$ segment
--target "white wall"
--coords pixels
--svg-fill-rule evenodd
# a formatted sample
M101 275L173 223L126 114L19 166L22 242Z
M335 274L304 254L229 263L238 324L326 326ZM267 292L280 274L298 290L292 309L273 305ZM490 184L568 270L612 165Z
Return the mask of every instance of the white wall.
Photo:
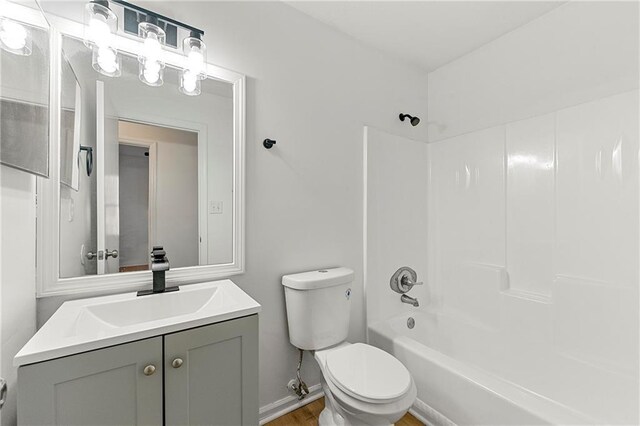
M13 357L34 333L36 328L35 269L36 232L35 223L35 176L4 166L0 166L0 240L2 257L0 259L0 291L2 295L0 309L0 376L7 380L9 388L7 401L1 412L3 425L11 425L16 423L16 390L17 370L13 366Z
M638 2L570 2L429 75L430 161L429 272L439 313L471 324L487 336L469 359L486 369L588 416L595 423L638 424L638 372L639 214L638 151L639 147L638 40ZM480 355L493 352L493 358Z
M429 142L476 130L543 114L638 87L638 51L639 47L637 2L609 1L589 2L571 1L461 58L434 71L429 74Z
M355 41L324 26L281 3L182 3L179 11L162 2L144 4L205 29L210 61L248 74L247 112L247 272L233 280L262 304L260 343L260 403L264 406L287 396L286 383L295 373L297 354L288 341L281 275L335 265L349 266L356 271L350 340L362 340L364 335L362 283L362 126L368 123L404 136L425 137L424 127L414 128L398 121L397 114L404 109L424 117L426 109L425 79L419 71L407 68L375 51L363 48ZM319 372L307 356L304 371L308 385L319 383ZM268 151L260 145L265 137L278 139L276 147Z
M17 369L13 367L13 357L34 333L36 329L36 302L35 297L36 211L35 176L0 164L0 377L7 379L8 387L7 401L0 412L0 424L12 426L16 423L16 391ZM45 57L49 54L44 32L36 31L33 45L34 53L28 57L20 57L4 52L0 54L0 92L3 97L28 100L38 103L46 103L48 98L48 84L44 84L43 76L47 76L48 68L42 64ZM28 13L45 27L46 23L39 12ZM3 4L3 13L11 14L12 9L21 14L25 12ZM27 65L23 69L14 65ZM43 53L38 53L39 49L44 49ZM24 4L28 7L33 4Z
M400 267L407 266L415 270L419 281L424 281L426 285L414 287L407 295L417 298L422 307L429 305L429 292L427 284L427 219L429 171L427 166L428 162L428 146L426 142L421 142L390 134L371 127L366 127L364 144L365 154L365 185L366 201L365 210L366 230L365 253L366 317L369 324L415 310L413 306L400 302L400 295L390 288L390 277Z
M168 2L143 2L139 4L202 28L205 32L210 62L247 74L247 176L246 273L232 279L262 304L260 343L260 404L265 407L289 395L285 383L296 374L297 353L288 340L281 276L290 273L337 265L349 266L356 271L350 340L364 339L364 317L362 291L362 127L369 123L397 135L426 140L426 126L413 127L398 120L398 112L405 111L426 118L426 78L420 71L401 64L316 21L279 2L180 2L180 8ZM303 372L308 385L319 383L319 372L310 357L306 357ZM52 298L39 303L39 321L46 319L61 302L62 298ZM277 146L267 152L261 145L266 137L277 139Z

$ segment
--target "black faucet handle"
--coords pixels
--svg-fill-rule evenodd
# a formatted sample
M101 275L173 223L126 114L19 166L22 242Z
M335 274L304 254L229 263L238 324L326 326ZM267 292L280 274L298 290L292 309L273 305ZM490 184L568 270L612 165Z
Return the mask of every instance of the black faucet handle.
M151 258L152 256L153 261L164 261L166 254L165 249L164 251L163 246L153 246L153 249L151 253Z

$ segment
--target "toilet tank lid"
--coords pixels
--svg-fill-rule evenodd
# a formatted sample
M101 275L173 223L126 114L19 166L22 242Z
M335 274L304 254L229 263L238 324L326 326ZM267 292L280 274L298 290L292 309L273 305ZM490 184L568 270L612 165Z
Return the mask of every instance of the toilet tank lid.
M299 290L309 290L330 287L345 284L353 281L354 273L351 269L344 267L324 269L288 275L283 276L282 280L282 284L286 287Z

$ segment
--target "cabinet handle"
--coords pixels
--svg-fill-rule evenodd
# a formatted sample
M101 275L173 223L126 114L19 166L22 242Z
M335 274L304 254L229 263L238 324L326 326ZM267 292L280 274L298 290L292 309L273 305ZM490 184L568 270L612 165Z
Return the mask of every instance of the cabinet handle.
M156 367L153 365L151 364L144 367L143 372L146 376L150 376L154 374L156 370Z
M183 364L183 360L180 358L175 358L172 362L171 364L173 368L180 368Z

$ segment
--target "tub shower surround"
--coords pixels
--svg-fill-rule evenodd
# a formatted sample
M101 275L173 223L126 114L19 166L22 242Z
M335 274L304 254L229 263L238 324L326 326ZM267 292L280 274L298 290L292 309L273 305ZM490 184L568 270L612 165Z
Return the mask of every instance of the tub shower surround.
M373 275L378 256L387 256L375 232L370 233L367 268L367 298L382 297L390 308L378 309L382 300L368 301L369 313L369 341L397 356L412 372L418 387L418 412L434 423L442 423L440 415L456 423L538 424L543 423L583 424L590 423L636 424L638 420L638 207L639 91L633 90L544 115L461 135L428 145L428 178L419 184L428 196L429 286L430 303L415 309L396 301L384 278ZM403 255L402 247L390 244L396 258ZM383 191L381 199L393 184L368 189ZM414 158L420 156L423 148L414 144ZM416 322L413 330L406 327L409 316ZM369 148L369 168L376 159ZM378 207L368 204L368 212Z

